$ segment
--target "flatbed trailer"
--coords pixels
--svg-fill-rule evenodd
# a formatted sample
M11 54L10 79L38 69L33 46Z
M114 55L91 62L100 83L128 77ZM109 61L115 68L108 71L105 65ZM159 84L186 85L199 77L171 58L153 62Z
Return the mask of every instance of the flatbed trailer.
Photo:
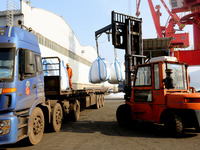
M47 64L49 65L57 65L56 69L48 69L45 66L46 70L43 71L55 71L60 72L56 75L44 76L45 92L46 104L49 105L51 110L49 115L50 117L45 119L52 125L54 131L59 131L61 127L61 123L62 121L58 118L62 118L73 121L77 121L79 119L80 111L81 110L92 107L98 109L104 106L104 95L107 90L106 88L88 88L73 90L70 89L62 90L61 85L61 78L62 80L61 73L60 65L61 61L58 57L46 57L42 59L57 59L58 63Z

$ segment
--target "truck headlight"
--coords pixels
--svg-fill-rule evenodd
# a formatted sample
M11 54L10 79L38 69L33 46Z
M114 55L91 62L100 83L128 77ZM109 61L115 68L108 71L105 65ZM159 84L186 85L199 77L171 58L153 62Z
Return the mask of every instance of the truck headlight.
M4 135L9 133L10 132L11 122L10 120L2 120L4 121L0 121L0 135Z

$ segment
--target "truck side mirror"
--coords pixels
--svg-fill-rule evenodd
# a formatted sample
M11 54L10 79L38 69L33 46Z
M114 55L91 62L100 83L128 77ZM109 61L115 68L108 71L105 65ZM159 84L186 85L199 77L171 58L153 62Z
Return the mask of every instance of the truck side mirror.
M173 80L171 76L171 75L173 72L173 70L171 69L166 69L165 73L166 71L166 77L163 81L165 85L166 88L169 89L174 89L175 88L174 85Z
M23 73L28 74L34 74L35 72L35 60L34 53L30 51L26 50L25 53L25 72Z

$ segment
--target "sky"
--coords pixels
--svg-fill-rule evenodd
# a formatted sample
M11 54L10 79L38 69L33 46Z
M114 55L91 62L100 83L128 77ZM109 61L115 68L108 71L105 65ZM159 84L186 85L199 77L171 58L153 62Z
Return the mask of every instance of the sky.
M30 6L35 7L50 11L62 17L66 21L73 31L81 44L81 45L85 46L89 45L94 47L96 49L95 35L95 31L96 31L110 24L111 24L111 12L113 11L124 14L128 15L135 16L136 10L136 0L30 0ZM142 33L143 39L152 38L156 38L157 36L153 20L151 14L149 6L147 0L141 0L140 11L140 18L142 18ZM100 56L107 59L111 64L115 60L114 54L114 48L111 41L109 43L107 35L104 34L98 39L99 45ZM169 15L159 0L152 0L154 6L159 5L161 6L161 10L160 10L162 14L161 19L161 25L165 25ZM193 32L191 26L187 26L184 28L184 32L190 32L190 44L193 45ZM124 50L117 49L117 57L120 62L124 62ZM7 0L0 0L0 11L6 10L6 4ZM191 67L190 72L194 72L198 75L197 71L199 68ZM13 0L16 4L17 8L20 8L20 0ZM165 0L165 2L170 10L169 0ZM177 14L182 16L185 14Z
M135 16L136 10L136 0L30 0L31 6L47 10L56 14L63 17L63 18L69 25L77 37L80 43L85 46L88 45L92 46L96 49L95 35L95 31L96 31L110 24L111 22L111 13L113 10L117 12L129 15ZM150 10L147 0L141 0L140 11L141 15L139 17L143 19L142 28L143 38L157 38L156 32ZM110 62L114 61L115 57L114 56L114 48L111 41L109 42L106 34L104 34L98 39L99 43L99 48L100 56L107 59ZM161 4L159 0L152 0L154 5L160 4L161 6L161 10L162 14L161 19L161 24L164 26L168 17L168 14L164 8ZM124 50L117 49L117 56L120 62L124 62ZM0 10L6 10L6 0L0 0ZM19 0L13 0L19 8L20 6ZM169 6L168 0L165 0L166 4ZM192 28L186 29L185 27L187 33Z

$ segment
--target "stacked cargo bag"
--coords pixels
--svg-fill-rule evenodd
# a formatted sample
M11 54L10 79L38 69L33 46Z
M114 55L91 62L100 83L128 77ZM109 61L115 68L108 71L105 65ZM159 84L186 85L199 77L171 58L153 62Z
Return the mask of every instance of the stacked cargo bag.
M91 69L90 67L89 78L89 82L94 83L99 83L103 82L108 81L108 80L110 77L110 71L109 64L104 58L98 57L92 64Z
M61 90L63 91L69 89L69 79L66 67L66 63L62 60L61 69Z
M43 63L42 61L43 64L44 76L59 76L59 64L58 59L53 59L54 58L50 59L43 59ZM69 89L69 80L67 71L65 66L65 62L62 60L60 68L61 78L61 90L63 91Z
M121 82L125 80L125 67L123 63L120 63L116 58L115 60L111 65L110 67L111 77L109 80L109 83L114 84L119 84L117 83Z
M56 60L48 59L43 59L43 63L42 61L43 64L44 76L57 76L59 74L58 70L55 69L58 69L58 66L54 65L55 61Z

